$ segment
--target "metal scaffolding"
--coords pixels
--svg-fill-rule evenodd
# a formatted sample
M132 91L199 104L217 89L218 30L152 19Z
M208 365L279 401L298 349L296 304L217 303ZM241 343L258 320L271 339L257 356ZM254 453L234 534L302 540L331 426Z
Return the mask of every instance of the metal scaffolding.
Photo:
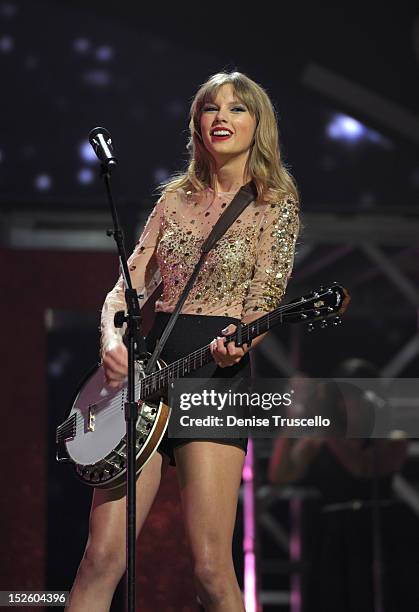
M345 270L349 292L363 295L359 305L353 299L347 317L381 317L383 321L398 321L394 317L408 317L413 322L410 336L380 369L380 375L385 378L402 376L406 367L414 363L419 354L419 293L416 268L419 252L419 216L397 214L374 214L317 212L304 214L303 222L304 232L300 238L301 246L297 251L293 275L288 288L299 296L316 287L307 285L330 276L340 282L340 270ZM283 609L292 612L302 612L304 608L303 594L304 558L301 525L301 520L304 504L316 494L314 490L288 487L280 488L268 484L266 469L272 450L272 440L258 440L254 443L254 460L256 520L255 533L259 543L257 563L259 583L258 603L271 609ZM255 350L255 363L262 359L280 376L288 377L300 370L302 333L292 333L288 347L275 333L271 333ZM393 489L396 496L409 506L419 518L419 489L400 474L393 479ZM289 588L267 588L263 586L273 574L279 579L288 574ZM418 455L419 443L412 440L409 444L408 458L414 459ZM287 517L279 518L277 510L278 502L288 505ZM385 300L390 293L393 299L397 296L397 309ZM268 538L270 547L269 558L261 542ZM272 557L273 547L277 554Z

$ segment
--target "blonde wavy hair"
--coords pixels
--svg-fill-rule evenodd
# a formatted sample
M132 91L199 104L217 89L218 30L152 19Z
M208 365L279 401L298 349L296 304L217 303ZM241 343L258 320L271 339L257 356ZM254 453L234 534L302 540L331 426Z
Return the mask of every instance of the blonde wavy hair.
M211 186L214 172L212 158L204 146L200 129L201 116L204 105L214 101L220 88L224 85L231 84L236 96L256 119L256 129L247 164L247 172L256 185L259 198L266 198L270 200L278 200L290 194L298 201L299 195L294 179L284 165L281 158L277 120L274 108L267 94L261 86L242 73L235 72L220 72L210 77L199 89L194 98L191 106L189 127L190 135L187 147L190 157L186 171L176 174L160 186L161 191L172 191L180 188L199 191Z

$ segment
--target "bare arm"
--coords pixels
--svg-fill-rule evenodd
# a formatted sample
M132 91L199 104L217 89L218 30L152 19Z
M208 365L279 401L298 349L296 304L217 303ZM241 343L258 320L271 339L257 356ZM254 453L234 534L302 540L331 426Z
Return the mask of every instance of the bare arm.
M373 440L371 445L366 448L362 448L363 439L334 439L330 438L326 442L338 461L353 475L362 478L370 478L374 473L375 465L379 476L389 475L397 472L402 466L405 460L407 452L407 441L403 440L391 440L381 439Z
M277 485L284 485L299 479L303 476L307 468L317 454L323 442L322 440L310 438L278 438L275 444L268 471L268 477L271 483Z
M123 341L124 328L117 329L114 325L114 316L117 311L126 309L123 277L121 276L112 290L107 295L101 312L101 352L106 381L112 387L117 388L121 386L127 373L127 351ZM144 300L139 302L141 308L149 296L147 292L152 292L159 281L159 271L155 255L163 214L164 198L160 198L150 215L139 240L128 261L129 269L133 286L139 292L144 294Z

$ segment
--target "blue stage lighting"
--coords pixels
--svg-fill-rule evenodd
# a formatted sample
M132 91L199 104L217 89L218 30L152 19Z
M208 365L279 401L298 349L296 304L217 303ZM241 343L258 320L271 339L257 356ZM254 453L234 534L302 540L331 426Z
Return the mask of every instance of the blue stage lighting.
M47 191L51 188L52 184L52 180L50 176L46 173L42 173L42 174L37 175L34 182L35 188L39 191Z
M97 163L98 159L93 149L88 140L85 140L80 144L79 149L79 153L82 160L87 163L92 164Z
M92 183L94 179L95 175L93 171L89 168L83 168L78 172L77 177L78 180L81 184L86 185Z

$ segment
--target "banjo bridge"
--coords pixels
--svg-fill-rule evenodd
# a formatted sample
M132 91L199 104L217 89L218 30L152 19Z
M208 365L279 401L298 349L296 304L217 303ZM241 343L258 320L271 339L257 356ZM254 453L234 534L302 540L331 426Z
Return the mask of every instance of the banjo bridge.
M95 416L94 411L96 407L96 404L90 404L88 408L87 430L88 431L94 432L95 428Z

